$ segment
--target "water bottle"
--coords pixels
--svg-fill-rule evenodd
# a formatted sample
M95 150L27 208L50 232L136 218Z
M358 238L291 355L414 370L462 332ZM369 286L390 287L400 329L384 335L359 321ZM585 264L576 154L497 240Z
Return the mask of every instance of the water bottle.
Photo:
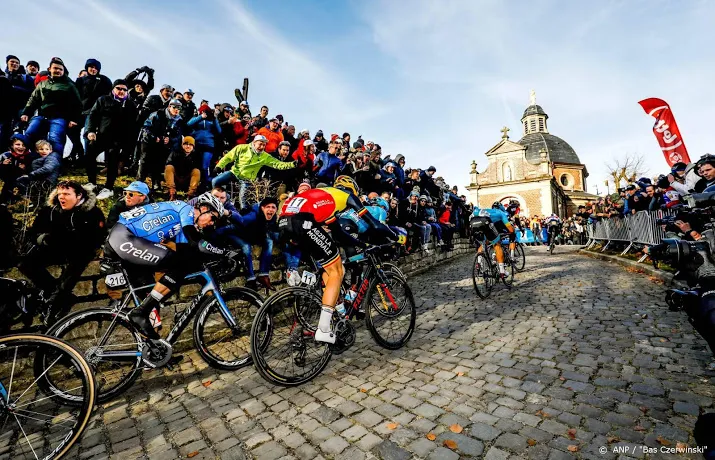
M346 310L344 304L345 303L341 303L337 305L336 305L335 309L339 314L341 318L344 318L346 314Z
M358 293L351 288L346 294L345 297L345 301L351 303L354 301Z

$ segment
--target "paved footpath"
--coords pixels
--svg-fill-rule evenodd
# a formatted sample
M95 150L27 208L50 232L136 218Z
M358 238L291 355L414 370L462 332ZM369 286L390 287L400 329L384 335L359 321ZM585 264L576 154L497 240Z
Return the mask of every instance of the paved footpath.
M472 257L464 256L410 279L419 309L416 332L406 348L392 352L379 348L361 326L356 346L331 361L323 375L299 388L287 389L266 384L251 367L234 373L211 370L195 355L189 354L179 370L146 374L127 395L98 409L95 420L71 458L232 459L255 458L346 459L383 458L387 459L526 458L545 459L578 458L604 459L617 457L611 450L616 446L695 446L692 431L698 412L713 410L713 373L705 370L711 356L682 313L669 312L663 301L664 286L612 264L580 256L561 247L552 257L539 248L529 248L526 272L519 274L511 292L500 285L486 302L475 297L470 276ZM601 446L609 446L606 454L598 453ZM649 458L669 457L673 455L657 454Z

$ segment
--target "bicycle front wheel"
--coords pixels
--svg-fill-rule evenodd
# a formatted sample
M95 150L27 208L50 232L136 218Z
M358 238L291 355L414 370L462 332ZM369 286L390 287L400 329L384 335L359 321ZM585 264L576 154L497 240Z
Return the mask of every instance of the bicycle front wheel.
M96 400L96 384L91 368L80 352L70 345L56 338L37 334L20 334L0 338L0 409L0 449L7 458L18 459L58 459L64 456L78 440L87 426ZM78 402L72 406L65 405L62 397L58 398L54 392L49 392L40 384L48 378L61 383L58 389L64 394L72 394Z
M515 248L514 255L515 267L518 272L524 271L525 267L525 253L523 245L521 243L517 243Z
M64 318L49 330L48 334L62 339L73 345L83 353L95 373L98 393L98 402L103 403L126 391L142 373L142 339L134 327L123 315L106 308L96 308L78 312ZM51 390L58 382L49 378L47 382ZM65 395L66 403L73 404L72 395ZM58 395L62 397L61 391Z
M482 299L486 299L490 294L492 287L493 278L492 277L492 267L489 258L489 254L486 252L476 254L473 265L473 272L472 279L474 288L477 295Z
M197 350L204 360L212 367L225 370L236 370L251 363L250 346L250 337L252 322L262 304L260 297L243 288L231 288L220 294L229 310L224 311L215 297L210 297L200 311L196 318L194 328L194 339ZM236 326L229 325L226 315L230 315ZM262 341L266 341L267 337L264 333ZM264 324L264 330L269 329Z
M264 379L274 384L284 386L297 386L312 380L324 370L332 355L330 348L327 343L316 342L314 337L321 311L321 298L314 289L300 287L293 287L281 290L267 299L254 318L251 331L250 348L255 368Z
M410 288L406 280L394 271L384 271L384 281L377 277L372 280L364 301L367 306L365 321L367 327L376 343L384 348L392 350L402 348L409 340L414 331L416 319L416 305Z

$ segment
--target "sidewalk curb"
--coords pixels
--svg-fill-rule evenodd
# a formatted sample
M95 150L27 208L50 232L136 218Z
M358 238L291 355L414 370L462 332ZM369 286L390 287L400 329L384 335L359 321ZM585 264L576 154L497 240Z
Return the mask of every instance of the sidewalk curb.
M677 280L673 280L674 276L673 274L662 270L656 269L650 265L642 264L632 260L622 258L614 255L610 255L591 252L584 249L579 249L578 254L597 259L615 263L627 268L629 267L634 268L648 275L660 280L669 285L676 286L681 285L681 282Z

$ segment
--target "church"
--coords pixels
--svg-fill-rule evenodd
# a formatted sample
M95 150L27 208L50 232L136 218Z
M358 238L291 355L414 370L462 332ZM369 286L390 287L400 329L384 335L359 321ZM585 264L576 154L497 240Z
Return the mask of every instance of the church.
M573 148L565 141L549 132L547 124L548 116L541 106L537 105L534 91L532 90L530 104L525 110L521 119L523 135L519 141L514 142L509 139L509 128L503 127L501 140L485 153L489 164L483 172L477 172L477 163L473 161L470 175L469 200L480 207L490 207L494 202L499 201L506 205L511 199L519 200L522 216L545 216L555 213L563 218L574 214L579 205L599 198L587 192L588 169L580 160Z

